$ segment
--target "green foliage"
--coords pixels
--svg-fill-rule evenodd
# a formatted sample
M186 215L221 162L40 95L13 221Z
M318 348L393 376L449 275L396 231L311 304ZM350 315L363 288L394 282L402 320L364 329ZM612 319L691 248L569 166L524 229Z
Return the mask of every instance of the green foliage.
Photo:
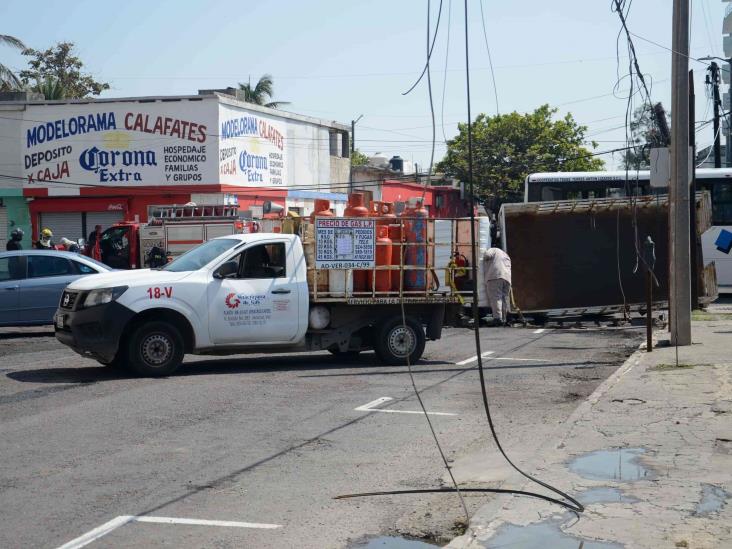
M57 82L64 94L62 98L80 99L93 95L97 96L103 91L110 88L108 83L96 81L91 75L82 73L83 63L74 53L74 44L70 42L61 42L44 51L25 49L22 54L30 58L28 62L29 68L20 72L20 78L25 85L35 82L38 87L49 79Z
M650 148L667 146L665 143L656 123L654 111L650 105L645 104L635 109L630 124L630 135L631 143L628 145L635 145L637 149L631 149L625 152L623 161L626 168L636 170L650 168Z
M55 79L51 77L47 77L44 81L37 83L33 90L42 94L46 100L58 100L66 98L65 90L59 80Z
M532 113L520 114L516 112L494 116L479 114L473 125L473 163L474 183L478 197L491 203L522 200L525 179L530 173L562 171L591 171L603 169L604 163L600 158L590 156L590 151L584 147L586 127L577 124L570 113L558 120L553 119L556 110L544 104ZM437 166L437 170L466 181L468 177L467 124L459 124L459 134L449 142L446 155ZM593 149L598 144L591 142Z
M0 64L0 91L6 91L21 89L21 81L8 67L1 63ZM21 50L27 49L21 40L12 36L0 34L0 45L4 45Z
M351 155L351 166L354 167L366 165L368 161L368 157L357 149L355 149Z
M271 75L265 74L258 81L254 87L251 86L251 81L245 84L239 82L238 89L244 93L244 101L271 108L277 108L282 105L290 104L289 102L281 101L269 101L273 96L273 80Z

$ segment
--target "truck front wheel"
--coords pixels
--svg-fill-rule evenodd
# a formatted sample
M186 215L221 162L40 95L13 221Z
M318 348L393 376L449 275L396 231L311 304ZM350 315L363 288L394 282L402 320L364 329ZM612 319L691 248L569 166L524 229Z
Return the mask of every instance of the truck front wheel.
M153 377L169 375L178 369L183 360L184 352L184 343L179 331L173 326L165 322L151 321L141 325L133 331L128 341L128 363L130 368L140 375Z
M415 364L422 356L425 346L426 339L423 327L418 321L410 317L406 317L405 322L400 316L391 318L382 324L377 331L374 347L377 356L382 363L393 365L406 365L408 360L410 364Z

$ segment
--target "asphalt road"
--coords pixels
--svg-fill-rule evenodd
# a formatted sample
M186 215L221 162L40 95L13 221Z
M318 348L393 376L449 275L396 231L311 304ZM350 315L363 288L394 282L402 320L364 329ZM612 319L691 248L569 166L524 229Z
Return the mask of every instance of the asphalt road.
M48 331L1 329L0 334L0 548L59 547L90 532L88 547L192 547L323 548L356 546L370 537L398 531L446 540L463 513L455 495L397 496L333 500L335 495L365 491L444 486L445 471L423 415L411 413L420 410L405 368L375 365L372 353L364 353L356 363L340 362L326 353L220 358L188 357L180 374L166 379L133 379L78 356L56 342ZM637 328L590 328L582 329L482 329L483 352L487 352L487 384L499 435L507 450L520 462L552 434L553 429L636 349L643 333ZM487 429L474 362L458 364L475 355L471 330L446 330L442 341L429 343L423 361L413 369L427 409L447 415L430 416L444 450L460 480L483 486L499 480L504 470ZM483 495L467 498L471 510L488 500ZM237 523L182 524L179 518ZM471 456L494 455L494 459L471 464ZM141 520L121 519L97 530L117 517L147 516ZM355 410L384 397L372 407L383 411Z

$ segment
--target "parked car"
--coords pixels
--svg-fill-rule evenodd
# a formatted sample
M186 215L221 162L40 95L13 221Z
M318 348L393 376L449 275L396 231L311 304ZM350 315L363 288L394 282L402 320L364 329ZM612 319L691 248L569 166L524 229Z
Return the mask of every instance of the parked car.
M109 267L93 259L72 252L35 250L0 252L0 326L22 326L51 324L64 288L71 282L85 276L112 271Z

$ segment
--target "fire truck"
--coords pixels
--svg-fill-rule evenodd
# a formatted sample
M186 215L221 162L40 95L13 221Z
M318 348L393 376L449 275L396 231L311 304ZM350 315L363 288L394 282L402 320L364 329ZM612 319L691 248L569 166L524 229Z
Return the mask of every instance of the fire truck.
M238 205L205 205L188 204L184 205L172 205L150 206L148 210L148 224L135 221L125 221L117 223L102 232L96 243L88 243L86 254L116 269L154 268L163 266L169 261L201 243L220 236L225 236L249 231L250 227L239 219Z

